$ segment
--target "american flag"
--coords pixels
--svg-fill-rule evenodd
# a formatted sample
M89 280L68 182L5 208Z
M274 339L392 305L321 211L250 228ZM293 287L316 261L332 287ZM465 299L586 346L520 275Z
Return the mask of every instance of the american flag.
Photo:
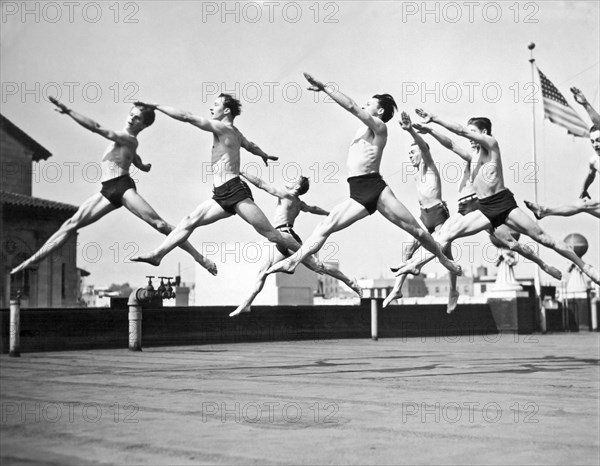
M554 85L544 74L538 67L537 67L541 82L545 117L549 119L550 121L567 129L568 133L581 137L589 137L588 126L585 122L570 106L564 97Z

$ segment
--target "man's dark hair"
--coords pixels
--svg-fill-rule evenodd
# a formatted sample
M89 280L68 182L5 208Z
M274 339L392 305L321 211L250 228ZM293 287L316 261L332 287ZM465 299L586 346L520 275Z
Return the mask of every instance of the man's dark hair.
M299 187L297 192L298 196L305 194L309 189L310 184L309 179L309 178L302 176L301 175L300 180Z
M134 106L140 110L140 114L142 118L142 121L145 127L149 127L150 126L154 123L155 119L155 113L154 109L146 106Z
M230 109L232 119L241 114L241 102L229 94L222 93L217 97L223 98L223 103L224 107Z
M378 100L379 106L381 108L384 110L381 120L382 119L383 122L387 122L393 117L395 112L397 109L397 105L393 97L389 94L377 94L372 97Z
M492 125L491 120L485 117L473 117L468 120L467 124L476 126L479 129L483 131L484 129L486 130L488 135L491 136L492 134Z
M589 132L591 133L595 131L599 131L600 130L600 126L596 125L598 124L594 124L590 127Z

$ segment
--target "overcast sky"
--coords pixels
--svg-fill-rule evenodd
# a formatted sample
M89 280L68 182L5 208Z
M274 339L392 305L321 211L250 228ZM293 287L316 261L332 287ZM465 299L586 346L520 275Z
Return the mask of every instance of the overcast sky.
M243 102L243 113L235 122L247 138L280 159L280 164L261 172L263 178L281 184L300 170L313 181L304 201L329 209L348 197L345 162L349 144L360 122L342 109L307 91L303 70L334 84L361 104L374 93L388 92L417 122L416 106L464 124L470 116L489 116L502 151L506 184L516 195L519 204L533 197L532 136L531 74L527 44L535 41L537 63L587 123L589 118L570 96L569 86L579 86L598 109L600 20L598 1L470 2L228 2L156 1L118 2L2 2L1 34L2 114L54 154L37 165L32 195L78 205L100 189L96 167L108 142L54 111L46 96L59 94L65 104L113 129L123 128L131 100L140 99L170 105L208 116L208 109L218 92L233 91ZM159 114L154 125L140 135L140 155L153 166L150 174L136 173L138 191L173 225L213 193L208 168L212 135ZM193 260L178 250L166 257L160 269L125 261L132 253L150 250L162 241L162 236L123 209L80 231L79 266L91 272L88 282L102 285L117 282L143 283L145 274L174 274L180 262L184 281L194 280ZM593 152L588 139L574 138L543 118L541 102L537 104L539 202L551 205L578 197ZM376 214L331 237L327 257L338 259L349 274L359 277L392 276L387 268L400 260L400 245L409 236ZM397 116L389 124L389 138L381 169L383 176L399 199L418 217L418 204L407 155L411 138L400 129ZM224 243L263 241L248 224L234 217L196 231L190 241L222 267L234 267L244 254L229 253L222 261ZM577 231L587 236L591 248L584 260L600 266L599 219L583 216L544 219L540 224L558 238ZM455 212L460 163L457 157L431 142L434 158L439 161L444 180L443 195ZM467 269L483 264L491 267L496 255L483 233L463 241L459 262ZM305 213L297 221L297 232L306 239L320 218ZM273 197L254 189L255 199L270 218L276 205ZM566 271L568 261L545 249L542 257ZM255 170L260 159L243 152L242 163ZM516 276L529 276L533 266L519 263ZM598 199L600 183L596 181L589 193ZM435 264L424 270L443 271Z

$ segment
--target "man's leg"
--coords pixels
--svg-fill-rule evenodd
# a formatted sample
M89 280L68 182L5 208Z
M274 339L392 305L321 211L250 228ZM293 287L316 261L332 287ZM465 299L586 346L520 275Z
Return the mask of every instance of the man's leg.
M454 240L463 237L473 235L485 229L489 229L491 225L487 217L477 210L469 213L465 216L457 215L453 216L445 222L436 238L439 242L442 248L446 247ZM430 253L421 259L416 258L400 267L395 273L396 276L407 273L414 274L418 274L423 265L432 260L436 256Z
M362 297L362 289L358 283L355 279L351 279L347 276L339 269L327 264L323 264L322 273L330 276L338 280L343 282L347 286L359 295L359 297ZM302 262L308 269L318 272L320 271L314 269L312 265L306 264L305 261Z
M64 222L61 226L44 244L36 253L11 271L11 275L25 269L29 266L42 260L59 248L66 242L69 236L81 228L93 223L101 218L108 213L116 209L102 194L98 193L88 199L81 205L73 216Z
M544 261L529 247L518 242L513 236L509 227L505 225L501 225L493 231L493 237L502 244L503 247L515 252L537 264L542 270L556 279L561 281L562 273L558 269L548 264Z
M596 217L600 218L600 201L596 201L587 199L578 199L572 202L558 206L551 207L547 207L527 201L524 201L525 205L532 211L538 220L548 216L571 216L580 213L587 213Z
M383 303L383 308L387 307L393 300L399 299L403 296L401 291L404 283L407 277L406 273L395 278L394 287L386 297ZM415 252L419 249L421 245L418 241L413 239L411 243L405 249L403 246L403 253L402 264L397 267L391 267L392 272L394 272L400 268L404 264L408 262L413 256Z
M510 212L507 219L506 224L517 231L530 237L537 242L555 251L572 262L578 267L591 279L597 284L600 284L600 274L591 265L587 264L578 257L573 250L562 241L556 240L550 236L532 219L523 212L519 207Z
M368 216L368 211L360 204L352 199L348 199L332 209L329 215L321 222L317 226L311 235L299 249L290 257L277 263L267 271L268 274L283 271L287 273L292 273L299 264L307 257L318 252L332 233L346 228L358 220Z
M222 209L213 199L209 199L198 206L193 212L182 219L158 248L148 253L142 254L131 258L131 261L144 262L158 266L165 255L176 247L185 242L196 228L202 226L210 224L222 219L232 216L232 214Z
M385 217L393 223L404 230L421 243L423 247L440 259L441 264L453 273L461 275L462 271L459 265L455 264L451 261L443 254L442 249L436 242L431 235L421 228L415 219L405 206L396 198L390 188L386 187L381 194L377 204L377 210Z
M173 227L161 218L158 214L148 203L145 199L143 199L135 189L130 189L124 193L122 200L124 206L133 213L155 229L164 235L168 235L173 231ZM199 252L187 241L179 244L179 247L189 253L200 265L206 269L213 275L217 276L217 266L210 260L206 258Z
M450 286L449 295L447 307L447 313L449 314L453 312L457 307L458 299L460 295L457 286L457 275L449 272L449 276ZM452 250L451 248L452 244L450 243L444 250L444 254L451 260L453 260Z
M252 199L244 199L235 206L236 211L241 218L251 225L259 234L286 250L297 251L300 246L291 236L283 235L273 227L261 209L256 205ZM314 257L307 257L306 262L312 264L315 271L322 271L322 265Z
M254 283L254 287L249 295L234 311L229 314L230 318L245 312L250 312L252 303L256 297L262 290L267 278L266 270L275 262L284 258L284 256L275 248L275 254L271 257L267 257L267 259L261 266L256 279Z

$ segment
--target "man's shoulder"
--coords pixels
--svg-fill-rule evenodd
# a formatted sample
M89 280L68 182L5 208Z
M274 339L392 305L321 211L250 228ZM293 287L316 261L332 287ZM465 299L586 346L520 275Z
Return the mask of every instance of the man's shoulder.
M118 131L114 131L114 132L118 137L122 139L123 143L126 142L131 145L137 146L139 142L137 138L137 136L131 134L124 130L120 130ZM117 145L118 144L120 143L116 141ZM123 145L122 142L121 145Z

